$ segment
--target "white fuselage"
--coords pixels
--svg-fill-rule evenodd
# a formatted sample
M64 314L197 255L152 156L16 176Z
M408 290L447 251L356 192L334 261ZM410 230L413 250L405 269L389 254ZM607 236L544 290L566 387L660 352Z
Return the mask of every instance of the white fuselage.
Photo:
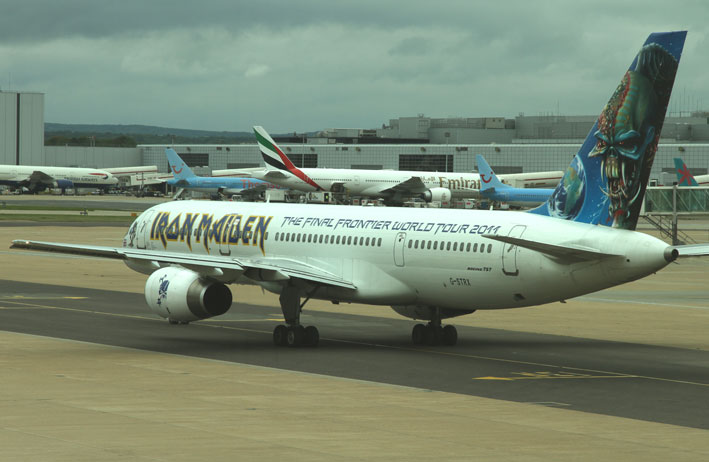
M41 166L7 165L0 165L0 184L15 186L27 182L31 178L33 174L39 179L42 175L37 175L38 172L47 176L42 180L36 182L51 187L57 182L71 182L70 187L85 188L115 186L118 182L117 178L107 171L98 169L86 168L61 167Z
M657 271L668 263L663 257L668 245L650 236L636 232L572 222L520 212L466 211L437 209L366 208L341 206L280 204L213 203L197 201L182 201L156 205L140 216L124 240L124 246L159 251L238 258L291 261L314 266L353 283L357 289L330 287L314 292L313 298L383 305L430 306L456 310L492 309L528 306L566 299L637 279ZM559 260L540 252L486 238L485 234L519 237L621 255L597 260ZM273 285L262 283L267 289L277 291Z
M478 197L478 191L480 187L480 175L475 173L431 172L413 171L371 170L316 168L301 168L299 169L309 177L324 190L331 191L341 185L346 190L353 195L373 197L381 197L383 191L401 184L412 178L420 178L426 189L442 188L449 189L453 198L463 198ZM535 187L555 187L561 178L563 172L559 171L501 175L500 179L520 185L529 185ZM282 177L268 175L269 170L249 172L255 177L296 190L308 192L317 190L316 188L294 175L284 172ZM228 171L218 171L217 173L223 174Z

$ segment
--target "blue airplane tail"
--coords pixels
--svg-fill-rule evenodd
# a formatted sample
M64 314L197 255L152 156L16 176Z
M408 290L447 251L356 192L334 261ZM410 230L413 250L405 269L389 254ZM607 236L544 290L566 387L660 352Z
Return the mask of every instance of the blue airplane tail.
M185 180L196 176L193 172L187 165L180 157L173 148L167 148L165 152L167 157L170 171L173 175L176 180Z
M689 170L689 169L681 158L674 158L674 164L676 169L677 181L677 186L699 186L696 180Z
M650 34L600 115L548 202L529 212L575 221L631 230L635 229L669 101L686 35L686 31Z
M494 192L496 190L498 191L502 189L508 188L511 186L503 184L495 174L493 170L481 154L477 154L476 159L478 170L480 177L480 189L481 193L491 190Z

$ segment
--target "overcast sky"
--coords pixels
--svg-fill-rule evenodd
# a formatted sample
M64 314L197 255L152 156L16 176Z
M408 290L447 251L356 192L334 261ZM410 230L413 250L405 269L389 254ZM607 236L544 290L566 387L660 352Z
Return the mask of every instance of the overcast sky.
M329 128L376 128L392 118L422 114L432 117L509 117L559 112L563 115L597 115L650 31L689 30L670 109L709 109L709 0L538 1L534 0L474 1L470 0L338 1L139 0L106 1L90 0L0 0L0 89L45 92L45 122L143 124L179 128L250 131L252 125L262 125L271 132L308 131Z

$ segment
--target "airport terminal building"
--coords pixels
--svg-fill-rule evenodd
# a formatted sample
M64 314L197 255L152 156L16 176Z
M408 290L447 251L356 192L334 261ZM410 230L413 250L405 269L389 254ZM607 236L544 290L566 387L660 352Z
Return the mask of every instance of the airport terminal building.
M513 119L496 117L482 118L433 118L422 115L394 119L376 129L326 129L312 136L298 135L273 136L296 165L306 167L462 172L476 170L475 155L482 154L498 174L538 171L565 170L595 121L596 116L568 116L554 115L526 116L521 114ZM163 145L140 145L135 148L44 146L44 95L39 93L0 92L0 164L19 165L44 165L107 168L155 164L162 173L168 171ZM682 157L695 176L709 173L709 113L695 112L675 117L670 113L666 119L651 176L659 184L671 184L674 178L673 157ZM233 145L177 145L173 147L198 174L209 174L215 170L261 167L263 162L254 139L254 143Z

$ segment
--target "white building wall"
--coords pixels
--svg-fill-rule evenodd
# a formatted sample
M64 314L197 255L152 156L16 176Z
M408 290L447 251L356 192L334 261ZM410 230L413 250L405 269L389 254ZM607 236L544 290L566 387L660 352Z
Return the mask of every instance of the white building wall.
M68 167L105 168L132 166L138 166L142 165L142 153L140 149L136 148L83 147L61 146L45 146L45 161L38 165L44 165Z
M280 144L286 155L317 154L319 168L351 168L355 166L399 170L399 155L453 155L454 171L461 172L477 171L474 155L482 154L494 169L501 171L506 167L524 172L565 170L580 147L580 143L567 144L518 144L400 145L296 145ZM202 170L202 174L215 170L226 169L229 163L264 165L259 149L255 144L225 146L197 145L174 146L178 154L188 152L209 154L209 167ZM673 157L682 157L690 168L709 169L709 144L676 144L660 143L650 178L661 182L663 169L674 169ZM157 165L160 172L168 171L163 145L141 145L142 163L135 165Z
M19 133L20 155L20 164L25 165L42 165L44 158L44 95L40 93L20 93L20 105L19 118L20 128Z
M17 93L0 92L0 164L6 164L15 165L17 162L16 141L17 127L16 123L17 105Z

